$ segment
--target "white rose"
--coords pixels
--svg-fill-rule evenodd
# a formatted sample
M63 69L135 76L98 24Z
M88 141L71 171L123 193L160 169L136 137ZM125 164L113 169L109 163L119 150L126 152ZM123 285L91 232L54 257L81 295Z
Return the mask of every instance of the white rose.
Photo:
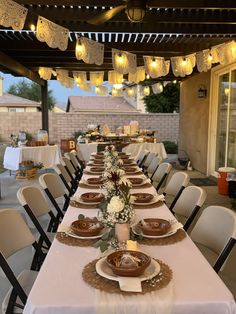
M111 162L107 162L106 165L107 168L111 168L112 166Z
M136 197L131 195L130 198L130 203L133 204L135 202L136 198Z
M118 156L118 152L116 151L114 151L113 154L114 157L117 157Z
M120 197L118 196L113 196L110 201L110 202L107 206L107 211L110 212L119 212L123 210L124 208L124 203Z

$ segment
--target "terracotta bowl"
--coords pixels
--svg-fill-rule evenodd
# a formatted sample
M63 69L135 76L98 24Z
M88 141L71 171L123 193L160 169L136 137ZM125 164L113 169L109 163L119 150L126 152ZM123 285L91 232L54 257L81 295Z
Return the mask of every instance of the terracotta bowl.
M101 155L94 155L94 159L100 159L98 160L104 159L104 155L103 154Z
M98 177L99 178L93 177L95 178L88 178L87 180L88 184L99 185L103 184L103 182L102 178Z
M104 167L91 167L90 170L92 172L98 173L102 173L104 171Z
M104 163L105 162L101 159L95 159L94 158L93 163L99 165L103 165Z
M97 218L86 218L78 220L77 220L72 223L70 227L73 233L79 236L89 237L93 236L97 236L101 231L103 228L103 226L98 222Z
M112 269L113 273L119 276L130 277L136 277L142 275L145 270L149 265L151 261L151 258L145 254L141 252L136 251L122 250L123 251L118 251L114 252L107 256L106 263L107 261L108 266ZM136 259L138 259L134 262L133 263L132 257ZM131 256L131 258L128 257Z
M157 218L147 218L143 220L145 221L144 222L142 221L139 222L138 225L142 231L142 232L144 235L157 236L163 235L167 233L170 230L171 226L170 222L166 220Z
M134 162L130 159L123 159L123 163L126 164L130 164Z
M128 179L132 184L133 185L138 185L142 184L143 180L142 178L128 178Z
M138 170L136 168L132 167L128 166L130 167L124 167L125 172L130 173L134 173Z
M81 200L88 203L92 203L101 202L104 196L102 193L92 192L89 192L85 193L80 196Z
M135 203L148 203L152 200L154 196L152 194L146 193L133 193L132 195L136 197Z
M119 158L123 160L123 161L129 159L129 156L125 155L120 155Z

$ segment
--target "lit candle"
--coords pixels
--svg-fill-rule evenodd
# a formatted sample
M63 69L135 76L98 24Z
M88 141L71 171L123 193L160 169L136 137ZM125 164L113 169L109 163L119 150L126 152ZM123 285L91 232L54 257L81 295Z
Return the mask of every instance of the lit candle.
M137 251L138 250L137 245L137 241L127 240L126 245L127 250Z

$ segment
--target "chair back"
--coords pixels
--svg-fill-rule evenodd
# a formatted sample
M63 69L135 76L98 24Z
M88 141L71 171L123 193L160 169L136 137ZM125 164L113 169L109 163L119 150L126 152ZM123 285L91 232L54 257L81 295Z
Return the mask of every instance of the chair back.
M160 164L154 173L152 177L152 180L153 184L157 191L158 193L158 191L165 183L172 168L172 165L169 163L168 163L165 162Z
M71 162L75 169L81 169L81 166L78 161L74 154L70 152L68 152L64 154L66 158L68 158Z
M50 212L50 208L48 203L42 192L38 187L32 186L27 186L20 188L17 192L17 197L20 203L24 208L26 204L27 205L28 205L36 218L37 218Z
M176 215L178 219L181 223L185 223L185 230L187 230L205 201L206 197L206 192L201 187L195 186L187 186L183 191L174 206L172 210Z
M150 164L147 169L147 173L148 177L152 178L150 177L152 177L154 173L157 169L161 162L161 158L159 156L155 156L152 160Z
M71 159L69 159L66 157L62 157L62 161L66 164L65 165L70 173L71 173L72 177L75 177L75 169L72 164L70 160Z
M146 158L143 164L143 167L148 168L149 164L150 165L152 161L156 156L156 153L152 153L154 152L150 153L149 153Z
M191 239L196 242L203 245L218 254L220 254L222 250L228 242L230 238L236 239L236 214L231 210L222 206L214 206L210 206L204 209L204 210L190 234Z
M175 196L178 194L182 187L186 187L188 184L190 179L187 173L183 172L177 172L173 174L170 180L167 184L164 191L165 194Z
M70 186L71 184L71 178L69 174L65 168L66 167L61 164L57 164L53 167L55 171L60 177L62 176L67 184Z
M35 241L35 239L26 223L19 212L15 209L11 208L0 209L0 250L3 255L6 259L18 251L28 246L32 245Z
M137 159L137 163L140 167L142 165L146 157L149 153L149 151L145 149L146 150L141 151L138 156Z
M195 186L187 186L183 191L173 208L173 212L187 218L189 217L193 209L197 206L201 207L203 204L206 198L206 192L201 187Z
M44 173L46 174L42 174L39 178L39 182L41 186L44 190L47 189L49 190L54 199L64 196L65 192L65 188L59 176L55 173Z

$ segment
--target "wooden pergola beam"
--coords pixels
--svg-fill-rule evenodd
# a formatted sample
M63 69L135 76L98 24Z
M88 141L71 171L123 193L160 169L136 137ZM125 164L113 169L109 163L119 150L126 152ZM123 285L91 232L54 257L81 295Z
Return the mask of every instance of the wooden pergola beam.
M224 0L226 1L218 0L190 0L192 1L186 0L148 0L148 6L154 8L202 8L214 10L221 9L229 10L232 9L236 9L236 4L235 0ZM50 0L50 2L47 0L16 0L18 3L22 4L31 5L29 4L36 5L54 5L63 6L61 5L69 6L73 5L74 6L86 6L95 7L93 6L102 7L113 7L119 5L124 4L124 2L120 0L101 0L97 1L91 0L66 0L68 1L62 0Z
M45 84L45 81L41 79L40 78L37 73L34 72L29 69L15 60L4 53L0 51L0 65L1 65L9 70L13 73L15 73L20 76L25 77L38 84L42 86L46 85Z

